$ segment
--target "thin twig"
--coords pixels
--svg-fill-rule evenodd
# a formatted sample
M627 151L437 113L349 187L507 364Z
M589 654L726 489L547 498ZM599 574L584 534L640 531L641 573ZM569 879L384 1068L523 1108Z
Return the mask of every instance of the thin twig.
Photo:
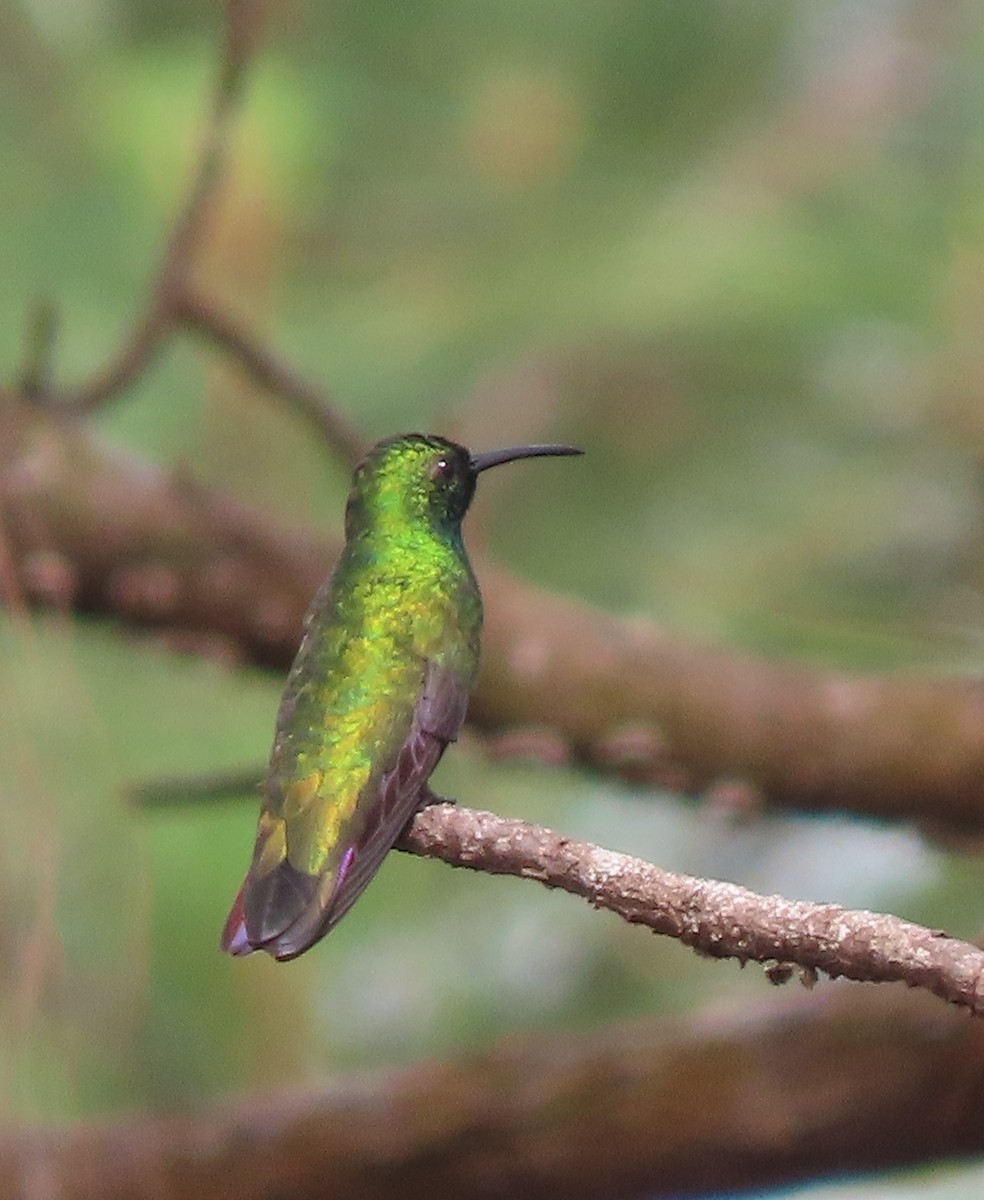
M206 121L198 164L183 208L169 238L158 280L157 290L165 307L170 308L188 284L188 276L208 229L219 188L226 170L233 125L245 87L247 70L258 41L258 24L262 15L260 0L226 0L226 16L222 56L211 101L211 111Z
M264 777L265 767L258 765L251 769L218 770L201 774L157 777L136 782L126 788L126 796L129 802L140 808L173 808L227 800L241 800L244 796L257 796L259 781Z
M115 357L86 382L73 389L54 394L51 398L60 410L88 414L116 397L153 363L172 329L174 304L185 288L209 229L220 185L226 170L232 125L244 87L247 68L257 43L262 4L257 0L227 0L223 50L197 164L187 196L168 238L146 308L137 319Z
M256 338L213 300L206 299L195 287L193 273L212 222L222 179L226 171L233 126L245 86L247 71L258 42L265 0L227 0L224 42L198 160L183 206L168 237L147 304L113 359L89 380L73 390L52 393L47 376L53 344L48 324L33 333L21 391L25 397L54 404L61 412L89 413L116 397L151 366L177 328L203 338L233 359L256 384L290 404L313 426L319 438L350 469L365 450L363 437L337 413L323 390L311 385L262 346Z
M50 390L53 371L53 358L57 332L58 314L54 305L49 299L39 299L29 314L26 341L25 362L20 375L19 391L25 398L42 403L46 401Z
M984 951L971 944L889 915L757 894L732 884L701 879L664 871L642 860L568 838L529 823L445 804L429 806L417 814L397 845L401 850L479 871L530 878L579 896L632 922L677 939L708 956L766 963L791 963L805 970L866 982L899 982L925 989L978 1015L984 1014Z
M202 338L232 358L256 385L289 404L312 425L318 437L347 468L352 468L365 450L365 440L335 409L327 395L320 389L304 380L292 369L266 349L254 335L215 302L196 292L186 291L175 296L173 311L175 321L186 331Z

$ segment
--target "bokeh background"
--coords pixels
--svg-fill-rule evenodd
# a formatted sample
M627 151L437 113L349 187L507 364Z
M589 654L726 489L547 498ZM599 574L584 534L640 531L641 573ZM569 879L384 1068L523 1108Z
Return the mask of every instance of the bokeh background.
M981 670L984 556L984 9L954 0L720 0L660 5L634 0L423 0L271 4L270 37L252 72L218 224L201 273L303 373L324 384L367 439L416 427L446 433L480 449L527 440L574 440L589 451L579 463L513 469L485 482L470 520L472 539L537 583L757 654L865 669ZM263 763L281 681L87 620L0 618L0 1111L23 1121L179 1108L236 1091L326 1078L341 1070L463 1053L512 1030L590 1028L636 1016L754 1000L767 986L760 973L708 962L562 895L393 855L354 912L315 952L287 968L221 957L216 938L251 849L255 801L141 814L122 795L131 780ZM59 306L58 377L77 380L106 360L141 302L194 157L217 55L220 6L131 0L17 0L0 8L0 371L13 380L23 359L27 316L40 298ZM465 739L441 767L438 790L677 868L790 895L883 909L974 937L984 922L984 866L971 847L936 847L909 830L838 818L772 817L737 827L712 807L567 770L491 760L478 739ZM300 522L337 529L348 480L299 422L199 348L179 343L124 399L93 418L106 438ZM972 1167L824 1188L831 1197L980 1196L984 1172Z

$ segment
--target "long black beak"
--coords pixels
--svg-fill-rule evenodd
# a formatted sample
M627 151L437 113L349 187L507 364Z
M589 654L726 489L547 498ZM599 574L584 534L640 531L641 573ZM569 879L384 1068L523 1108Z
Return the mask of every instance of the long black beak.
M575 456L583 454L582 450L571 446L549 444L545 445L533 445L511 448L471 455L470 463L473 471L477 473L497 465L524 458L544 456Z

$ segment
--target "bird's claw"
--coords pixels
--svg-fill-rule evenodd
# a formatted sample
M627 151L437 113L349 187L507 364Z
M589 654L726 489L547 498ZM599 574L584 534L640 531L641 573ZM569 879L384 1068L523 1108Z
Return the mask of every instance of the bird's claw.
M442 796L436 793L425 782L420 789L418 810L437 804L455 805L456 801L454 799Z

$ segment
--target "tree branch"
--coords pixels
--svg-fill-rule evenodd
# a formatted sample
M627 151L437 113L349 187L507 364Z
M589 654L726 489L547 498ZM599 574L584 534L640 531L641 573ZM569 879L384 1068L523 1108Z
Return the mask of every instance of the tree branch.
M478 563L486 610L482 677L468 716L482 729L530 727L551 733L575 759L601 771L732 805L743 813L773 806L813 811L847 810L881 818L921 820L962 834L984 830L984 684L975 678L908 672L865 674L752 658L724 647L700 644L666 632L649 620L620 618L522 583L500 569Z
M638 1022L594 1035L514 1035L477 1057L334 1079L320 1090L281 1092L212 1106L185 1116L131 1118L64 1128L5 1128L0 1134L0 1193L11 1197L49 1195L71 1200L145 1200L149 1195L190 1200L288 1200L418 1200L443 1194L465 1200L534 1195L541 1200L596 1200L645 1196L668 1198L775 1187L829 1174L875 1170L984 1152L984 1025L900 990L795 995L730 1017L717 1013L676 1021Z
M756 660L670 636L650 622L622 620L573 600L537 590L490 563L475 559L486 607L482 677L468 719L485 733L524 729L549 746L553 758L574 758L602 772L692 793L729 791L751 806L777 805L807 810L844 809L883 818L924 819L960 832L984 830L984 688L978 680L913 674L859 675ZM222 648L264 666L284 670L296 652L304 611L338 552L338 541L301 529L290 529L218 492L101 445L87 430L0 391L0 516L17 585L34 601L64 604L181 634L187 648Z
M430 804L416 814L396 844L396 849L484 873L532 879L580 897L598 908L677 940L706 956L772 965L773 982L785 982L797 966L811 983L819 972L864 983L903 982L984 1016L984 949L890 915L757 894L740 886L668 872L640 859L570 838L521 820L473 810L449 802ZM221 799L254 791L260 772L152 781L131 790L134 802L147 807Z
M642 860L568 838L527 822L437 803L419 811L397 845L401 849L469 869L533 879L581 897L599 908L678 940L704 955L747 962L792 964L805 970L865 982L905 982L984 1016L984 951L970 944L891 916L757 894L738 886L664 871Z

